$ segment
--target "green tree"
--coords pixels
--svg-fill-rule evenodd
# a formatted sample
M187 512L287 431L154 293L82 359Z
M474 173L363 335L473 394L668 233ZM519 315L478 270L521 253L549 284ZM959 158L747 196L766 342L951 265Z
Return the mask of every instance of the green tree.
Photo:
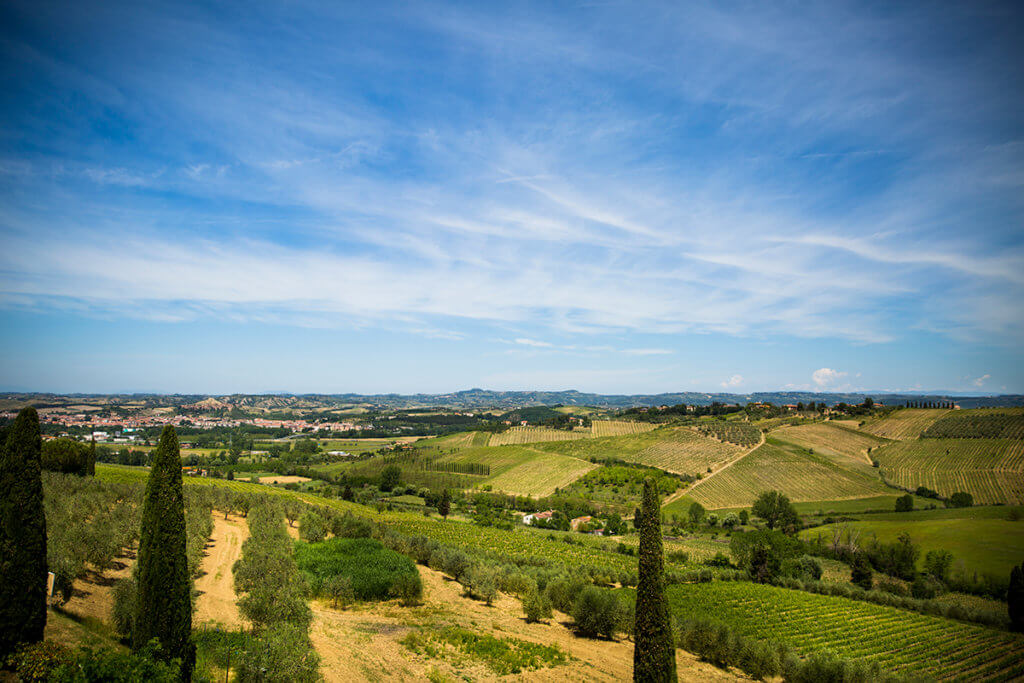
M851 565L852 569L851 574L851 582L865 590L870 590L873 582L873 573L871 564L866 554L862 552L858 552L854 557Z
M654 480L648 477L644 482L643 496L640 511L639 567L635 615L634 681L677 681L675 647L664 583L663 548L659 499Z
M400 484L401 476L401 469L396 465L388 465L382 469L380 476L380 487L381 491L387 492L391 491Z
M137 609L132 640L133 650L140 651L154 637L161 643L160 656L165 659L181 659L182 680L190 680L195 661L195 648L191 641L191 584L186 553L186 531L179 445L175 429L168 425L163 430L153 456L153 461L145 492L137 566Z
M907 494L897 498L895 502L895 512L903 512L912 511L914 507L914 500L912 494Z
M1019 566L1012 567L1007 597L1009 615L1013 630L1018 631L1024 631L1024 562Z
M973 504L973 496L969 493L960 491L962 492L956 492L951 495L949 499L949 507L960 508L971 507Z
M799 516L787 496L777 491L768 491L760 495L752 507L752 513L765 521L767 527L771 530L777 527L784 530L793 531L799 524Z
M34 408L28 407L20 412L6 433L0 448L0 578L0 662L21 642L32 643L42 641L46 621L47 537L40 464L42 446L38 415Z
M740 511L739 516L739 520L741 525L747 525L749 521L749 512L745 509Z
M953 562L953 556L951 552L944 550L931 550L926 553L925 560L925 572L938 580L944 582L948 580L948 576Z
M450 512L451 500L451 496L448 489L444 489L441 496L438 501L437 506L438 512L445 520Z
M691 523L696 525L701 523L703 521L705 514L705 509L699 502L693 502L689 508L688 515Z

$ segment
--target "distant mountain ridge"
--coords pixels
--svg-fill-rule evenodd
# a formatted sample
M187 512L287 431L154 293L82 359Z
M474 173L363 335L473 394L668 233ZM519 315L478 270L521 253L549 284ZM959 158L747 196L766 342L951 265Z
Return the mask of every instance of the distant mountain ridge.
M417 407L484 408L488 407L507 408L535 405L572 405L619 409L623 408L681 404L708 405L714 402L741 404L752 402L766 402L778 405L824 401L831 405L841 402L860 403L868 396L885 405L903 405L906 401L943 403L952 402L964 408L1024 406L1024 395L1004 395L974 396L951 394L913 394L882 392L836 393L801 391L757 392L744 394L719 392L685 392L635 395L586 393L574 390L556 391L497 391L474 388L445 394L284 394L280 393L211 395L207 394L67 394L12 392L0 394L2 399L43 404L62 398L103 398L116 402L123 400L147 401L161 405L193 404L203 401L218 402L241 406L271 405L279 408L294 402L309 407L336 405L340 403L371 404L384 408L399 409Z

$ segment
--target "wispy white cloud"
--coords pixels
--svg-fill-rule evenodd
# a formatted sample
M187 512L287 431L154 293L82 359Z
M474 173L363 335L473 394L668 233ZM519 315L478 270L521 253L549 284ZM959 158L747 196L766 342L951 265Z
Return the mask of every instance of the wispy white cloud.
M721 382L721 387L729 389L738 387L743 384L744 378L738 374L734 374L725 381Z
M839 380L848 375L848 373L825 367L815 370L812 374L812 380L818 389L825 389L834 386Z

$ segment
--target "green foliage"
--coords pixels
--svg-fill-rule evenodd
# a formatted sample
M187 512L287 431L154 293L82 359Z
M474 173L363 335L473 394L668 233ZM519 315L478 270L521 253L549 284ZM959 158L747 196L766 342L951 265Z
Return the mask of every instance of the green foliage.
M441 496L438 501L437 506L438 513L444 518L446 518L450 512L451 504L451 495L448 489L446 487L443 491Z
M87 476L90 472L90 466L93 462L95 444L89 445L67 438L59 438L43 442L42 449L41 466L43 470L81 476Z
M972 494L963 491L959 491L952 494L949 499L949 506L955 508L964 508L973 506L973 498Z
M933 577L921 574L912 581L910 592L913 597L920 600L929 600L935 597L942 592L944 588L942 583Z
M347 511L344 515L335 515L331 520L331 531L334 536L341 538L363 538L370 537L372 533L372 525L369 521L362 517L356 516Z
M108 649L95 649L86 646L55 670L51 679L65 683L137 683L141 681L148 683L173 683L188 679L180 669L178 660L174 659L167 661L167 655L154 641L132 653L125 653Z
M327 520L321 515L314 511L307 511L300 516L299 521L299 535L301 539L311 543L319 542L326 539L329 529Z
M42 683L53 680L57 669L72 659L73 655L69 649L52 641L42 641L20 646L7 657L6 661L0 658L0 667L12 670L20 680L26 683Z
M462 656L467 656L483 662L491 671L500 676L510 675L545 667L562 665L571 658L556 646L537 644L515 638L499 638L486 634L479 634L457 626L450 626L439 631L413 631L402 640L402 644L414 652L421 652L433 657L443 657L446 653L446 648L434 646L434 642L451 647Z
M574 603L571 612L574 622L574 628L579 635L590 637L597 637L602 636L612 640L621 624L622 618L622 607L618 598L614 592L589 585L581 590Z
M703 521L706 512L704 507L699 502L693 502L690 506L688 513L689 519L691 523L696 525L701 523Z
M489 607L497 596L498 590L498 576L496 568L483 564L472 566L467 573L463 582L466 593L471 597L484 601Z
M923 438L949 438L966 439L977 438L1000 439L1024 439L1024 413L996 413L969 411L959 411L937 420L922 433Z
M119 580L115 585L112 613L112 619L115 631L122 638L130 641L134 629L134 625L137 612L137 586L134 577L128 577Z
M396 581L403 575L415 575L418 579L418 572L413 560L385 547L378 541L366 538L349 539L336 538L319 543L298 543L295 548L295 561L300 570L307 576L311 590L316 596L325 594L324 583L333 576L345 576L351 579L354 596L359 600L383 600L394 594Z
M305 627L294 623L278 622L261 631L258 637L251 640L241 654L237 664L237 682L242 683L311 683L322 680L319 669L321 660L311 645Z
M34 408L28 407L21 411L7 430L0 449L0 578L0 661L20 643L33 643L42 640L46 621L47 564L47 532L40 467L41 439L38 415Z
M752 514L764 520L768 529L772 530L778 527L784 530L792 530L799 526L799 516L795 509L790 502L787 496L777 491L768 491L760 495L752 506Z
M851 563L851 583L865 590L870 590L873 582L873 572L870 560L864 553L860 552L855 554Z
M664 570L659 498L652 478L644 481L644 487L639 524L639 573L635 616L634 681L676 681L675 649L667 601L665 595Z
M195 649L190 640L192 611L190 574L186 553L186 530L181 468L178 442L174 427L166 426L154 453L144 499L137 566L137 609L132 636L133 650L140 651L155 637L162 646L156 655L165 659L181 659L184 678L190 677L195 658Z
M756 679L761 680L779 675L781 669L777 650L762 642L740 636L729 629L726 625L703 619L685 620L677 626L678 630L680 647L695 654L702 660L721 668L735 666Z
M339 575L335 575L326 580L323 585L323 593L332 600L333 607L337 609L340 605L343 610L355 599L351 578L347 576Z
M914 497L910 493L897 498L895 502L895 512L906 512L914 510Z
M950 570L953 562L953 556L951 552L944 550L929 550L925 556L925 572L936 579L943 582L948 579Z
M807 581L820 581L823 571L821 564L816 558L808 555L804 555L798 558L790 558L782 562L781 567L781 575Z
M803 550L800 542L778 531L758 529L742 533L733 533L730 542L730 551L737 566L748 571L752 579L760 583L770 582L780 572L783 562L798 555Z
M399 485L401 480L401 469L396 465L388 465L381 470L380 477L380 491L389 492Z
M525 593L522 603L526 620L531 623L543 621L552 617L552 609L550 601L545 594L538 589L535 583Z

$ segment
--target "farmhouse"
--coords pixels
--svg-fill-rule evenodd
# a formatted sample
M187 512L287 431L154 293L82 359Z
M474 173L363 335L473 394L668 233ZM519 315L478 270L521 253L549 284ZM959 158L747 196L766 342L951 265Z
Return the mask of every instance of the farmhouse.
M522 520L524 525L532 525L535 520L546 520L550 519L554 512L553 510L547 510L547 511L525 515Z
M578 530L579 527L592 521L593 518L590 516L581 516L570 521L570 528L574 531Z

